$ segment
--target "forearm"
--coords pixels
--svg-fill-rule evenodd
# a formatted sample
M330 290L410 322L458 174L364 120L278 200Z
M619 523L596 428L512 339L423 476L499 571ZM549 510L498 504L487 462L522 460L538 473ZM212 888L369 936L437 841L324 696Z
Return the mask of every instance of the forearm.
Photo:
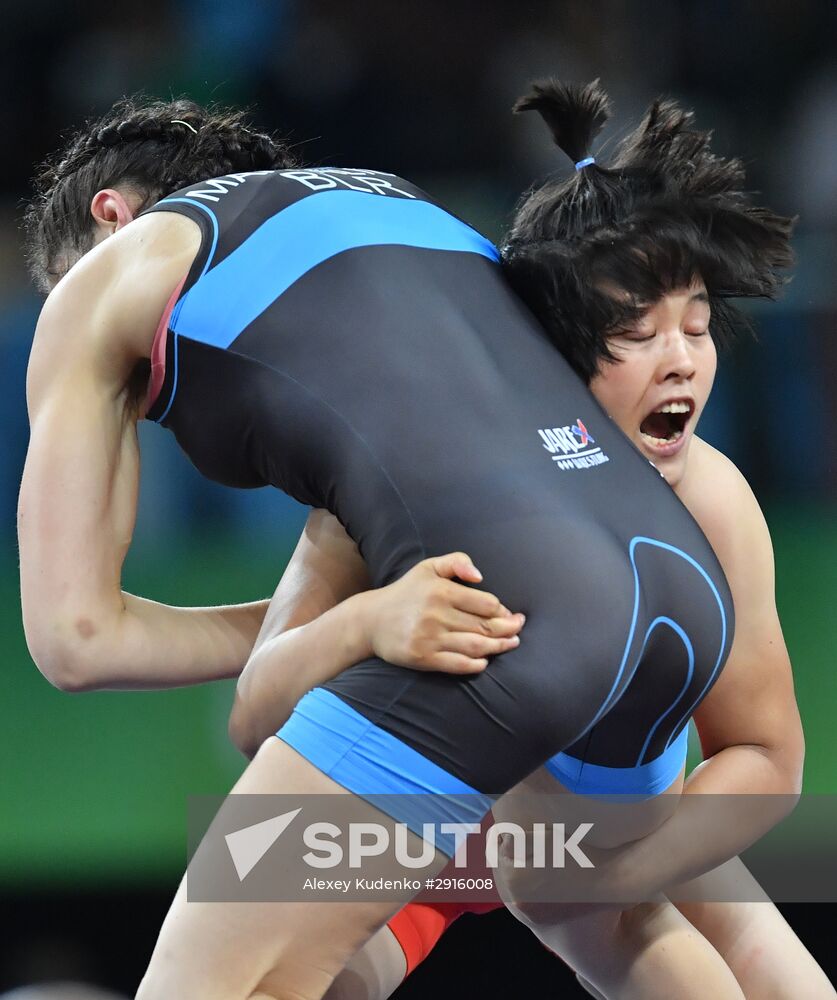
M328 681L352 665L372 655L367 611L374 592L353 595L307 624L290 629L268 639L255 651L240 676L230 720L230 736L242 752L251 757L264 740L279 728L289 716L299 699L309 690Z
M269 599L235 605L196 608L170 606L123 592L125 610L110 637L115 652L110 656L97 655L88 673L87 689L133 689L166 688L200 683L239 676L250 655L269 604Z
M251 652L269 603L265 600L236 605L209 607L180 607L167 605L122 592L123 608L77 645L65 663L58 686L67 691L164 689L235 677L240 674Z
M760 747L743 745L725 748L703 763L690 776L675 814L651 834L626 846L621 851L619 870L626 884L645 894L660 891L703 874L735 856L757 841L793 809L799 793L798 771L782 755Z

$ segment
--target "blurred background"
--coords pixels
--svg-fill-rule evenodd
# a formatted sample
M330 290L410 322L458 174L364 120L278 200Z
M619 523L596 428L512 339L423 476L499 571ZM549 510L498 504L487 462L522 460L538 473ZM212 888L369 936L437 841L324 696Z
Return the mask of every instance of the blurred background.
M530 79L550 74L581 82L599 76L616 104L615 124L604 137L618 138L659 92L674 95L697 111L699 124L715 128L717 150L744 158L752 185L773 208L798 217L798 271L782 303L751 309L759 337L725 359L701 431L741 467L766 511L776 547L778 595L807 735L806 793L837 792L833 731L837 696L837 336L837 45L837 7L832 0L752 0L523 2L426 0L413 4L365 0L149 0L124 7L98 0L72 6L47 0L3 1L0 52L0 341L0 598L4 659L0 678L2 789L0 804L0 915L6 928L0 946L0 990L42 980L84 980L127 993L135 988L184 864L186 796L227 791L244 765L225 735L231 684L159 693L61 694L43 681L27 654L20 623L14 526L16 496L27 440L24 386L26 360L40 302L29 286L20 253L19 217L34 165L59 144L61 133L133 90L252 106L256 123L285 134L308 163L374 168L406 175L493 239L500 239L521 190L554 170L571 169L534 116L513 117L508 109ZM202 481L160 427L142 427L143 473L139 520L123 583L131 592L182 605L244 601L272 593L304 520L305 510L271 491L232 492ZM463 918L398 996L575 996L574 979L503 913ZM833 961L825 926L835 907L792 905L783 909L825 968Z

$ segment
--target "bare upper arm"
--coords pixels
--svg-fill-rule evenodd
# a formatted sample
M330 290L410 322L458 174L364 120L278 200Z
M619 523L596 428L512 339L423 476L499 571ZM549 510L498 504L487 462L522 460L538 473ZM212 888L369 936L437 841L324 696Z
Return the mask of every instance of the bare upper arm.
M54 288L44 304L32 344L27 375L27 399L31 420L56 395L98 390L116 399L130 391L139 363L149 358L155 332L171 293L188 270L201 242L198 226L186 217L163 213L137 219L87 253Z
M279 633L308 623L354 594L370 589L371 583L366 566L356 546L336 517L325 510L313 510L310 515L291 559L276 589L254 648L258 648L265 640Z
M21 589L25 631L34 657L47 674L67 673L69 663L93 663L93 644L111 654L104 640L123 609L120 585L121 565L133 531L139 463L136 429L140 400L136 378L138 367L149 354L154 332L168 297L194 257L195 246L173 238L170 225L152 223L153 217L133 222L86 255L55 288L45 303L33 341L27 375L27 402L32 427L18 505Z
M725 572L732 594L735 612L735 636L730 655L721 675L694 715L704 753L707 758L726 746L749 744L792 755L801 752L801 728L794 692L791 666L775 602L773 549L766 521L748 484L733 462L701 442L699 489L683 498L707 535Z

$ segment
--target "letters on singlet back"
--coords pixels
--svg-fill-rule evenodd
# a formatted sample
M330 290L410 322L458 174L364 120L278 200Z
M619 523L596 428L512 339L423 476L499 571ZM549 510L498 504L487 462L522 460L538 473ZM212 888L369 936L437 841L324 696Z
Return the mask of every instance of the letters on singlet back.
M372 194L394 196L415 200L415 195L397 187L387 178L396 176L363 169L343 168L305 168L278 172L284 177L302 184L313 191L343 188ZM274 173L270 171L254 171L227 175L201 183L201 187L187 190L185 196L216 203L229 191L245 183L249 178Z

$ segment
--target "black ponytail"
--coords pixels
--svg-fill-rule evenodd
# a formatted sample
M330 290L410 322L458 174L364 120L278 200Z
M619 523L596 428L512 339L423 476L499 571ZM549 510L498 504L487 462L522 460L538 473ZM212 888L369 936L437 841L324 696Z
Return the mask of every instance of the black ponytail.
M144 209L174 191L200 181L230 173L287 168L296 164L286 145L269 134L253 128L242 111L214 106L203 107L185 98L166 102L135 96L118 101L110 111L71 136L65 146L41 166L34 180L35 195L24 217L28 262L37 286L46 291L76 258L91 248L93 236L90 202L99 189L123 185L139 194Z
M518 206L503 249L503 261L509 280L531 307L566 358L587 382L605 362L614 360L608 348L608 335L631 325L661 296L700 278L708 288L713 314L711 333L721 347L728 345L745 324L727 299L738 297L775 297L787 281L786 272L794 262L790 242L793 221L755 204L744 188L744 169L739 160L719 158L710 148L711 133L694 128L694 115L668 99L654 101L640 124L621 144L610 162L600 156L567 179L553 179L527 193ZM514 111L535 110L543 117L556 144L576 163L589 157L592 144L609 116L609 100L596 81L583 87L548 80L537 83L515 104Z
M586 85L565 84L551 78L533 83L529 92L517 100L512 109L514 113L532 110L537 111L548 125L555 143L575 164L589 157L592 143L610 117L610 100L599 86L598 79Z

